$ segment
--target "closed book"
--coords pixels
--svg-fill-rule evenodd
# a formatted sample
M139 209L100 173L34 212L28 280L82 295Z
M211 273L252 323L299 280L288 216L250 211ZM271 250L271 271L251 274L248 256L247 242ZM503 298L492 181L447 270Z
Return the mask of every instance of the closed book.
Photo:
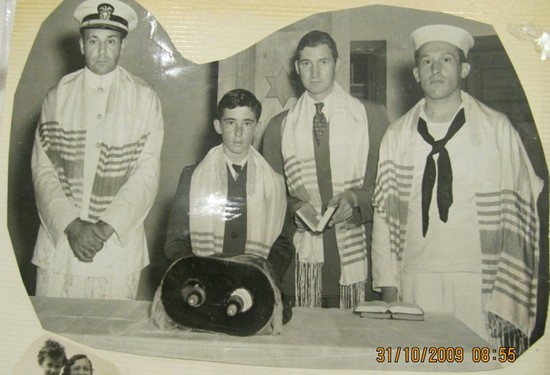
M377 319L386 319L411 320L424 320L424 311L417 305L412 303L396 302L388 303L384 301L365 301L359 303L353 312L358 313L361 317L365 317Z

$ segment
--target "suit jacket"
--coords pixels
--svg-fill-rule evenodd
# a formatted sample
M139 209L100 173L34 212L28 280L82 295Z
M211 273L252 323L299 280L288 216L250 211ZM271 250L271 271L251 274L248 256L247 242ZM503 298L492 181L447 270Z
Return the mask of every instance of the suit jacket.
M180 179L171 210L168 224L167 237L165 245L165 254L169 260L173 261L182 257L192 255L191 237L189 227L189 216L191 179L197 164L184 167ZM281 233L271 248L268 260L278 280L278 282L288 267L294 256L295 249L292 244L289 224L290 218L287 210L283 227ZM224 237L224 241L232 241L232 237L237 242L237 238L242 237L246 237L246 228L239 230L236 226L229 235ZM244 254L244 247L242 251Z
M354 208L352 220L356 223L363 223L366 229L367 243L369 247L368 255L370 259L370 246L373 216L372 199L375 187L379 148L383 136L389 124L388 118L384 106L370 101L363 101L367 115L369 131L369 152L363 185L360 189L354 189L358 202L358 207ZM275 171L284 176L283 160L281 150L281 143L282 135L281 130L282 124L289 110L280 113L273 117L268 124L265 131L261 148L262 155ZM287 197L288 203L287 215L290 219L288 235L291 240L296 228L294 222L297 200L291 197ZM283 293L294 295L294 272L291 266L283 280ZM336 246L335 232L328 230L325 236L335 237L324 242L332 243ZM369 281L366 293L370 292L371 277L369 269Z

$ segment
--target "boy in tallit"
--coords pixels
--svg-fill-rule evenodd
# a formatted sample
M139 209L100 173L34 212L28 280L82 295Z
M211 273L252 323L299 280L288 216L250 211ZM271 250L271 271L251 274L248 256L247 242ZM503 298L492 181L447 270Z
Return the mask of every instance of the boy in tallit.
M253 94L243 89L234 89L225 94L219 102L214 127L216 131L222 138L222 144L212 148L199 164L186 167L182 173L171 211L165 248L166 255L171 261L187 255L207 256L216 255L231 256L243 254L253 254L269 260L276 275L283 274L293 256L293 250L283 233L280 237L285 222L286 200L284 181L252 146L262 109L261 104Z
M475 41L466 30L448 25L428 25L418 29L410 35L415 51L414 75L424 91L424 98L401 118L390 126L381 144L376 188L373 200L375 210L373 234L373 286L382 288L383 298L388 301L399 299L419 304L425 311L452 313L484 339L498 345L523 350L534 327L537 295L539 226L536 204L543 183L535 174L520 138L506 116L488 107L461 90L461 83L471 70L466 58Z

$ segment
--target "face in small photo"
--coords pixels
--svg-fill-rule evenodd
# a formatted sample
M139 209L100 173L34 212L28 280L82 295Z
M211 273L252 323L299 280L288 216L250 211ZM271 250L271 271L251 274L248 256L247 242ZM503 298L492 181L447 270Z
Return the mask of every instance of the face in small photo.
M42 369L44 375L59 375L61 371L67 360L64 347L56 341L48 339L38 353L38 364Z
M46 357L42 363L41 366L44 371L44 375L56 375L60 374L60 372L63 366L63 360L59 358L56 358Z
M63 372L63 375L93 375L93 368L91 360L87 356L83 354L76 354L68 360Z
M95 374L106 375L119 375L121 374L116 365L91 352L89 348L74 343L59 336L53 337L50 333L49 335L43 335L31 343L19 359L13 368L11 374L16 375L91 375Z

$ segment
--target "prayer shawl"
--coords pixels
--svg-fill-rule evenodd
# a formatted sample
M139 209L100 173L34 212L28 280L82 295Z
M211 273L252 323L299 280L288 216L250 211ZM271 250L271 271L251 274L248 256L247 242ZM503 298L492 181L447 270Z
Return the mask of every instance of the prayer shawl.
M158 185L158 171L162 141L162 114L159 100L151 86L140 78L132 75L122 68L117 66L109 94L107 109L102 126L106 129L94 145L99 151L95 175L93 181L84 181L84 164L87 156L86 104L84 69L63 77L58 85L48 93L44 103L37 133L35 148L41 147L55 171L56 184L60 184L63 192L70 204L62 207L73 209L74 216L95 223L108 211L111 219L115 217L119 227L124 227L125 231L114 234L106 243L104 249L97 254L92 263L82 263L75 258L63 234L51 229L43 216L52 214L41 212L41 207L48 205L38 202L42 224L49 238L40 230L32 263L58 273L92 276L103 276L140 270L148 264L148 258L143 221L153 202ZM42 192L40 170L34 170L46 164L40 161L41 151L35 150L37 161L33 161L33 178L41 200L54 198L49 191ZM126 212L112 212L108 209L119 193L123 194L122 199L132 205ZM83 202L84 184L93 183L89 201ZM142 152L152 132L156 133L153 144L149 145L148 154L144 156ZM120 225L120 221L130 221L131 224ZM139 170L147 162L146 170ZM47 210L56 210L55 205ZM86 205L88 214L83 214Z
M331 166L333 196L353 188L362 187L367 162L369 143L367 115L363 104L346 93L336 82L330 97L329 124L330 168ZM321 213L322 207L321 197L319 191L314 152L313 127L313 117L307 119L308 105L314 106L306 91L289 112L282 125L282 152L287 183L290 195L313 206L317 213ZM364 282L367 278L366 237L364 225L345 222L335 226L338 249L341 262L340 293L340 307L349 309L354 305L358 295L364 293ZM307 277L296 277L296 300L315 301L308 306L320 306L321 290L321 278L320 273L323 262L323 234L310 232L299 228L295 233L294 240L297 253L297 270Z
M489 332L496 341L507 339L504 320L512 324L527 336L532 332L535 322L537 295L539 251L539 223L536 202L542 188L542 182L535 174L518 134L504 115L491 109L462 91L466 120L463 131L468 131L471 144L464 145L464 149L475 161L476 169L472 171L475 183L475 202L480 236L482 284L481 297ZM390 126L381 144L377 182L373 200L375 210L387 224L389 229L393 271L399 279L402 256L406 248L407 214L413 174L413 163L419 113L425 102L424 98L398 121Z
M190 222L191 244L194 254L200 256L207 256L222 253L226 218L228 209L227 204L228 177L227 166L222 144L211 149L194 171L191 179L190 194ZM274 172L270 166L251 145L249 151L247 165L247 183L246 187L247 201L247 235L245 249L245 253L258 255L263 258L267 258L271 247L279 235L282 229L286 210L286 199L284 182L281 176Z
M136 96L138 95L132 76L122 68L118 67L118 74L112 87L109 102L124 109L123 111L108 111L111 115L105 127L110 130L105 132L100 146L100 157L93 185L88 217L83 219L96 223L103 212L109 205L117 193L136 169L138 159L147 139L152 124L144 121L139 121ZM79 93L84 90L84 75L77 72L63 79L57 89L57 112L59 121L45 121L40 123L39 130L41 142L46 153L56 168L65 193L79 209L82 205L82 194L86 133L82 118L85 97Z

